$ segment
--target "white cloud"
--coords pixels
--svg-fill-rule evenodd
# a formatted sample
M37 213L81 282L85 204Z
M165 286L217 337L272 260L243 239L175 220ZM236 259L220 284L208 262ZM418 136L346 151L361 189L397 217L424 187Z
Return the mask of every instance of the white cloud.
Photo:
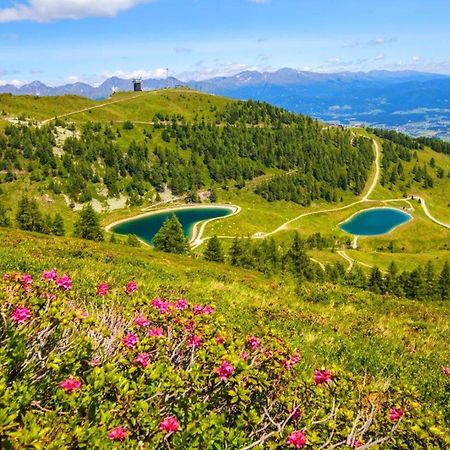
M12 85L16 87L19 87L23 85L24 84L22 81L18 80L0 80L0 86L8 85Z
M232 76L245 71L266 71L270 69L270 67L237 63L223 64L218 64L214 67L206 67L203 61L198 61L195 65L195 69L191 71L186 71L177 75L177 78L183 81L187 81L194 80L198 81L205 80L210 78L226 76Z
M29 0L25 3L15 3L12 7L0 9L0 22L9 22L25 20L40 22L47 22L62 19L79 19L92 16L113 17L120 12L131 8L155 0Z
M166 68L159 68L151 70L138 70L130 71L118 70L111 72L107 72L103 74L103 77L108 78L113 77L117 77L126 79L141 78L145 79L148 78L154 78L161 79L166 78L167 72Z

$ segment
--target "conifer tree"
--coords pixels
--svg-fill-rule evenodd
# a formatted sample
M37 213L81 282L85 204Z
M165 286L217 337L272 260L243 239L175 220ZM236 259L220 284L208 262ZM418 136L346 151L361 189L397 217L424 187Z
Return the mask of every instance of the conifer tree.
M56 235L57 236L64 236L65 234L65 230L64 221L60 213L56 213L52 225L52 234Z
M159 250L170 253L185 254L189 252L189 245L188 240L184 234L182 226L176 215L173 215L166 220L160 230L156 234L153 240L153 245Z
M136 248L141 246L141 243L138 238L135 234L129 234L128 237L127 241L127 245L131 246L132 247L136 247Z
M384 289L384 284L382 274L379 268L377 267L373 267L371 271L368 283L368 286L373 292L378 293L382 293Z
M448 261L446 261L440 274L438 287L441 300L445 300L449 299L450 291L450 269Z
M11 222L7 214L7 209L4 205L0 204L0 227L9 227L11 224Z
M89 240L98 241L104 241L103 231L101 227L98 215L94 210L90 204L87 204L79 214L78 220L75 224L74 229L74 236Z
M204 258L208 261L223 262L226 260L225 259L221 243L216 234L208 241L204 254Z

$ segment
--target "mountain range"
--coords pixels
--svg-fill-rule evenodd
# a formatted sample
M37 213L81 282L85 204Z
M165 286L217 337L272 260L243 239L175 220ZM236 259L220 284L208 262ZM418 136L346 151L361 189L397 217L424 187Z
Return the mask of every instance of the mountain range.
M411 71L388 71L321 73L309 72L286 68L271 72L245 71L232 76L219 77L198 81L193 80L185 82L173 77L167 79L145 79L142 83L144 91L182 85L201 91L245 100L250 99L265 101L292 111L307 114L329 122L337 122L345 125L362 123L374 126L394 128L415 135L427 135L450 139L450 75L445 75ZM0 86L0 93L11 93L17 95L34 95L49 96L71 94L97 99L109 97L114 90L127 91L132 90L132 80L112 76L99 85L94 86L81 82L52 87L37 81L18 87L11 85Z

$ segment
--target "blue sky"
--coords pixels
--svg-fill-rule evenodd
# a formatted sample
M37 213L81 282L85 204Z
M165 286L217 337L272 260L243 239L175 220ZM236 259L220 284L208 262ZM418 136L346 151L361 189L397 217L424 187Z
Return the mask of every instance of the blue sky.
M233 74L246 69L273 70L284 67L325 72L383 69L398 70L409 69L430 71L450 74L450 0L163 0L0 0L0 85L7 82L22 83L38 79L51 84L78 81L97 83L112 75L131 77L139 74L145 77L163 76L165 67L170 67L170 73L183 79L203 79L211 76Z

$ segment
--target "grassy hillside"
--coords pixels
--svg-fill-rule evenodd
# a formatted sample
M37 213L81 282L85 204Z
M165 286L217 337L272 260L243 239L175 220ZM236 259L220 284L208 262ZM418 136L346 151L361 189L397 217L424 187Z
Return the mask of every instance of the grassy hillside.
M60 273L68 273L74 281L74 288L87 298L89 291L101 281L110 285L124 285L131 279L137 282L140 290L146 295L144 303L155 297L172 299L186 298L194 304L213 304L219 315L223 317L223 333L236 333L240 336L254 335L259 338L273 334L285 340L291 348L298 348L301 356L300 373L310 373L319 367L329 368L335 373L348 373L357 378L362 376L375 389L394 391L401 385L407 387L404 396L415 395L425 410L449 413L444 409L449 400L448 379L440 370L448 363L450 356L447 343L450 319L448 305L438 302L419 302L379 296L332 285L305 284L295 289L295 283L286 279L267 279L256 273L223 265L193 260L186 264L186 258L140 249L131 249L120 245L96 244L73 239L44 237L27 233L2 229L0 235L3 244L0 250L0 267L3 272L19 271L36 275L55 266ZM424 435L444 436L438 427L433 430L422 424ZM93 312L96 300L85 300L85 308ZM405 429L406 436L412 437L411 429Z
M380 205L413 208L414 220L385 236L359 239L359 251L352 253L352 258L361 262L364 270L375 263L385 270L392 259L401 266L411 268L413 264L433 259L439 268L448 257L449 230L430 222L417 202L384 203L383 200L394 199L413 194L424 198L432 214L443 222L448 222L449 206L446 193L450 187L450 156L425 148L409 161L402 161L405 174L404 179L382 185L378 182L370 198L373 202L359 203L345 210L325 212L358 202L367 190L375 174L373 164L360 195L355 195L355 189L338 190L335 202L318 198L305 205L285 200L268 201L254 191L262 184L278 179L281 175L296 176L297 170L267 162L260 166L255 161L267 160L275 140L268 129L279 128L276 117L280 110L269 116L254 116L256 109L235 108L236 101L183 89L170 89L140 93L120 93L104 101L93 101L71 96L45 98L0 96L0 109L7 112L6 117L22 115L43 120L58 116L64 119L52 134L55 140L53 147L56 162L65 153L64 144L68 137L85 140L99 152L100 143L105 141L100 152L107 153L106 146L117 146L116 158L124 158L120 165L112 165L109 174L113 189L105 183L105 162L101 159L84 164L89 152L80 157L77 148L71 151L72 164L84 163L71 176L68 169L47 170L39 162L30 164L25 157L4 166L3 177L8 177L7 168L12 172L13 180L1 183L0 202L10 209L10 217L14 215L19 198L24 192L37 199L42 208L52 214L61 213L66 219L67 231L71 234L74 218L73 209L78 210L86 200L92 198L97 209L103 211L102 220L105 225L117 219L134 215L157 201L160 192L164 200L185 196L190 189L199 192L214 188L219 202L238 204L242 209L241 214L208 225L205 231L206 238L216 234L230 239L236 236L252 236L256 233L270 233L289 221L300 217L272 236L279 244L291 239L293 231L298 231L304 236L319 232L343 250L351 236L341 231L337 225L352 214L364 208ZM333 141L348 140L360 135L377 140L382 153L386 141L360 129L354 129L347 135L331 128L320 128L323 135L328 135L326 144L331 150ZM230 129L244 125L248 135L245 140L224 141L220 134L226 123L225 117L233 122ZM413 166L426 167L433 182L433 187L424 188L423 183L414 181L412 174ZM207 160L216 159L222 172L230 172L221 181L211 178L218 166L209 165L207 169L197 161L210 151ZM322 263L336 262L335 248L320 253ZM79 135L85 123L101 123L101 130ZM127 156L135 142L140 148L135 154L131 169L127 168ZM219 157L231 147L239 149L239 158ZM315 142L319 140L314 124L305 122L305 129L311 133ZM251 146L260 139L264 134L267 144L258 144L258 157L254 156ZM155 149L168 151L169 162L162 162ZM172 180L188 180L195 170L196 182L173 183ZM241 163L242 158L249 167L240 167L236 175L231 172ZM204 123L213 128L199 131L195 127ZM148 155L148 165L142 155L144 147ZM185 126L191 127L189 137L185 136ZM297 143L301 151L304 144L301 138ZM232 113L227 116L226 109L233 106ZM437 176L441 168L445 176ZM284 124L281 128L296 127ZM256 127L260 132L251 133ZM161 173L165 182L161 185ZM316 215L304 215L322 211Z

